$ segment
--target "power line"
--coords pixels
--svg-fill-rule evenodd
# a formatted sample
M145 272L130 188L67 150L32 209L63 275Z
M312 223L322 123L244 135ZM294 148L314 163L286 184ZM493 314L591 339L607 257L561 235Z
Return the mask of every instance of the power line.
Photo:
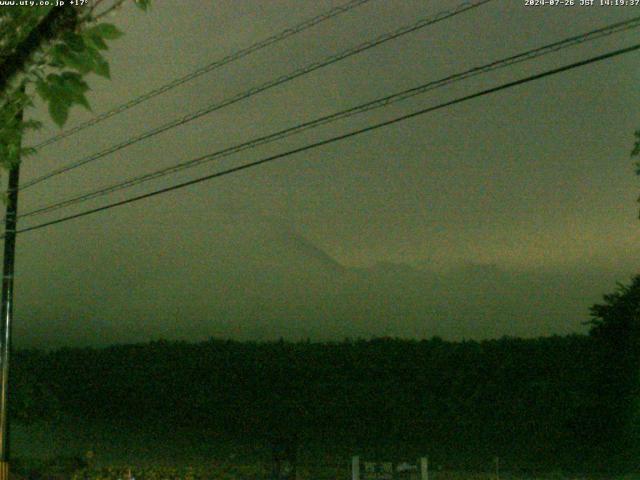
M308 65L227 99L175 120L92 155L66 165L26 183L19 189L23 190L55 176L67 172L149 138L189 122L255 95L342 60L380 45L384 43L480 6L493 0L475 0L473 1L466 1L453 9L441 12L433 16L426 17L410 25L402 27L390 33L384 34L370 41L358 45L314 63Z
M325 21L347 12L361 5L369 2L371 0L352 0L344 4L292 27L286 29L270 37L208 64L198 69L135 98L101 114L66 131L60 133L34 146L36 150L57 142L76 133L132 108L137 105L173 89L198 77L249 55L306 30Z
M42 214L96 198L159 178L249 149L279 140L310 129L392 104L435 89L478 75L543 56L573 46L634 28L640 27L640 16L628 20L616 23L521 53L433 81L344 110L328 115L264 136L226 148L205 156L190 160L116 183L103 188L62 200L54 204L37 208L20 215L21 218Z
M343 140L388 126L444 108L510 88L564 72L576 68L635 51L640 49L640 43L632 46L620 49L604 54L517 80L509 82L430 107L423 109L340 135L252 162L200 177L195 179L116 202L110 204L18 230L17 233L24 233L89 215L172 191L254 167L299 153Z

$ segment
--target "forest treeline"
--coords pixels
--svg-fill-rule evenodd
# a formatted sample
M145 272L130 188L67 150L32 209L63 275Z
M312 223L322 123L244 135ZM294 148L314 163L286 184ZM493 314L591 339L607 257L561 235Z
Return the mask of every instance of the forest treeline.
M125 425L152 425L160 423L183 428L204 429L258 441L276 436L297 437L301 445L339 446L379 456L412 458L428 452L435 463L454 468L474 468L499 455L504 468L517 470L559 468L587 471L637 469L638 456L637 413L638 400L640 275L592 308L593 319L590 334L526 339L504 337L498 340L450 342L441 339L407 340L390 338L352 339L332 343L296 342L243 342L215 339L199 343L165 341L100 348L65 348L53 351L22 350L14 353L12 379L12 415L21 422L48 420L63 415L82 416L90 420Z

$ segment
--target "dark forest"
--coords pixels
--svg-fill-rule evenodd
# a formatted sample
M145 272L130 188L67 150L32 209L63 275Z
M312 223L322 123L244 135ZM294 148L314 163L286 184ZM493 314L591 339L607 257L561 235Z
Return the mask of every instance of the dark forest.
M527 339L505 337L499 340L448 342L436 337L423 341L388 338L350 339L333 343L296 342L243 342L215 339L200 343L159 341L105 348L66 348L49 352L26 350L15 352L15 395L12 403L14 416L22 422L47 421L57 416L80 415L93 422L110 422L123 426L170 424L176 428L204 430L266 446L274 438L296 439L301 456L305 450L332 452L364 452L381 458L428 454L435 464L455 469L479 469L498 455L505 469L524 474L559 469L591 472L634 469L638 453L633 446L637 431L638 309L640 294L640 276L629 286L622 285L601 304L593 306L590 334Z

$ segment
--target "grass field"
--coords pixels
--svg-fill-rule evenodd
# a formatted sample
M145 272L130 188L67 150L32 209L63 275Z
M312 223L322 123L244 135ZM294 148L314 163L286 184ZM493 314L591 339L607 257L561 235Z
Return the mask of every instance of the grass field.
M271 478L272 463L268 446L250 439L233 439L221 437L213 432L195 432L161 429L123 429L110 425L99 425L68 418L52 423L29 426L16 425L11 431L13 471L25 478L44 479L126 480L130 471L135 480L201 480L216 479L239 480L266 480ZM341 446L330 444L304 444L300 450L297 471L297 480L351 480L351 455L356 453L365 459L390 460L392 455L385 455L386 449L377 453L346 443ZM500 472L500 480L580 480L595 479L640 480L640 475L614 476L566 474L552 468L536 471L513 468L505 463ZM467 470L485 470L480 472L452 470L453 467L432 462L428 480L496 480L491 458L487 458L482 468L472 467ZM91 468L82 467L81 463L89 450L95 453L90 460ZM409 460L430 452L410 452L404 460Z
M152 466L140 467L128 465L123 465L79 470L75 472L56 470L35 473L21 472L24 478L85 480L215 480L268 480L272 478L269 465L264 463L244 464L212 463L189 467ZM351 480L351 473L348 466L304 465L297 467L296 480ZM610 476L565 476L559 472L555 472L533 477L514 475L506 472L500 474L500 480L602 480L606 479L619 480L640 480L640 475ZM429 480L497 480L495 473L482 473L451 471L430 472Z

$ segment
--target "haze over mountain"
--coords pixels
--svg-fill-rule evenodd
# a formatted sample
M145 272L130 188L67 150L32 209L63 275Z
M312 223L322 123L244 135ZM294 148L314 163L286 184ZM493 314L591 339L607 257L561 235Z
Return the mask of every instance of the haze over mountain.
M43 253L38 261L50 263L46 283L34 272L25 271L19 278L16 341L19 346L99 345L164 338L198 340L212 336L242 339L303 339L326 340L352 337L391 336L429 338L435 335L450 339L499 337L503 335L532 336L585 331L580 322L588 320L588 307L608 292L625 273L591 267L533 271L473 262L445 264L426 261L415 266L384 261L367 266L344 266L283 222L266 216L248 223L241 215L210 215L211 230L205 235L189 229L165 227L161 236L125 235L97 250L88 243L73 245L76 254L64 263ZM38 301L34 308L20 309L20 295L27 294ZM180 254L188 242L190 255Z

